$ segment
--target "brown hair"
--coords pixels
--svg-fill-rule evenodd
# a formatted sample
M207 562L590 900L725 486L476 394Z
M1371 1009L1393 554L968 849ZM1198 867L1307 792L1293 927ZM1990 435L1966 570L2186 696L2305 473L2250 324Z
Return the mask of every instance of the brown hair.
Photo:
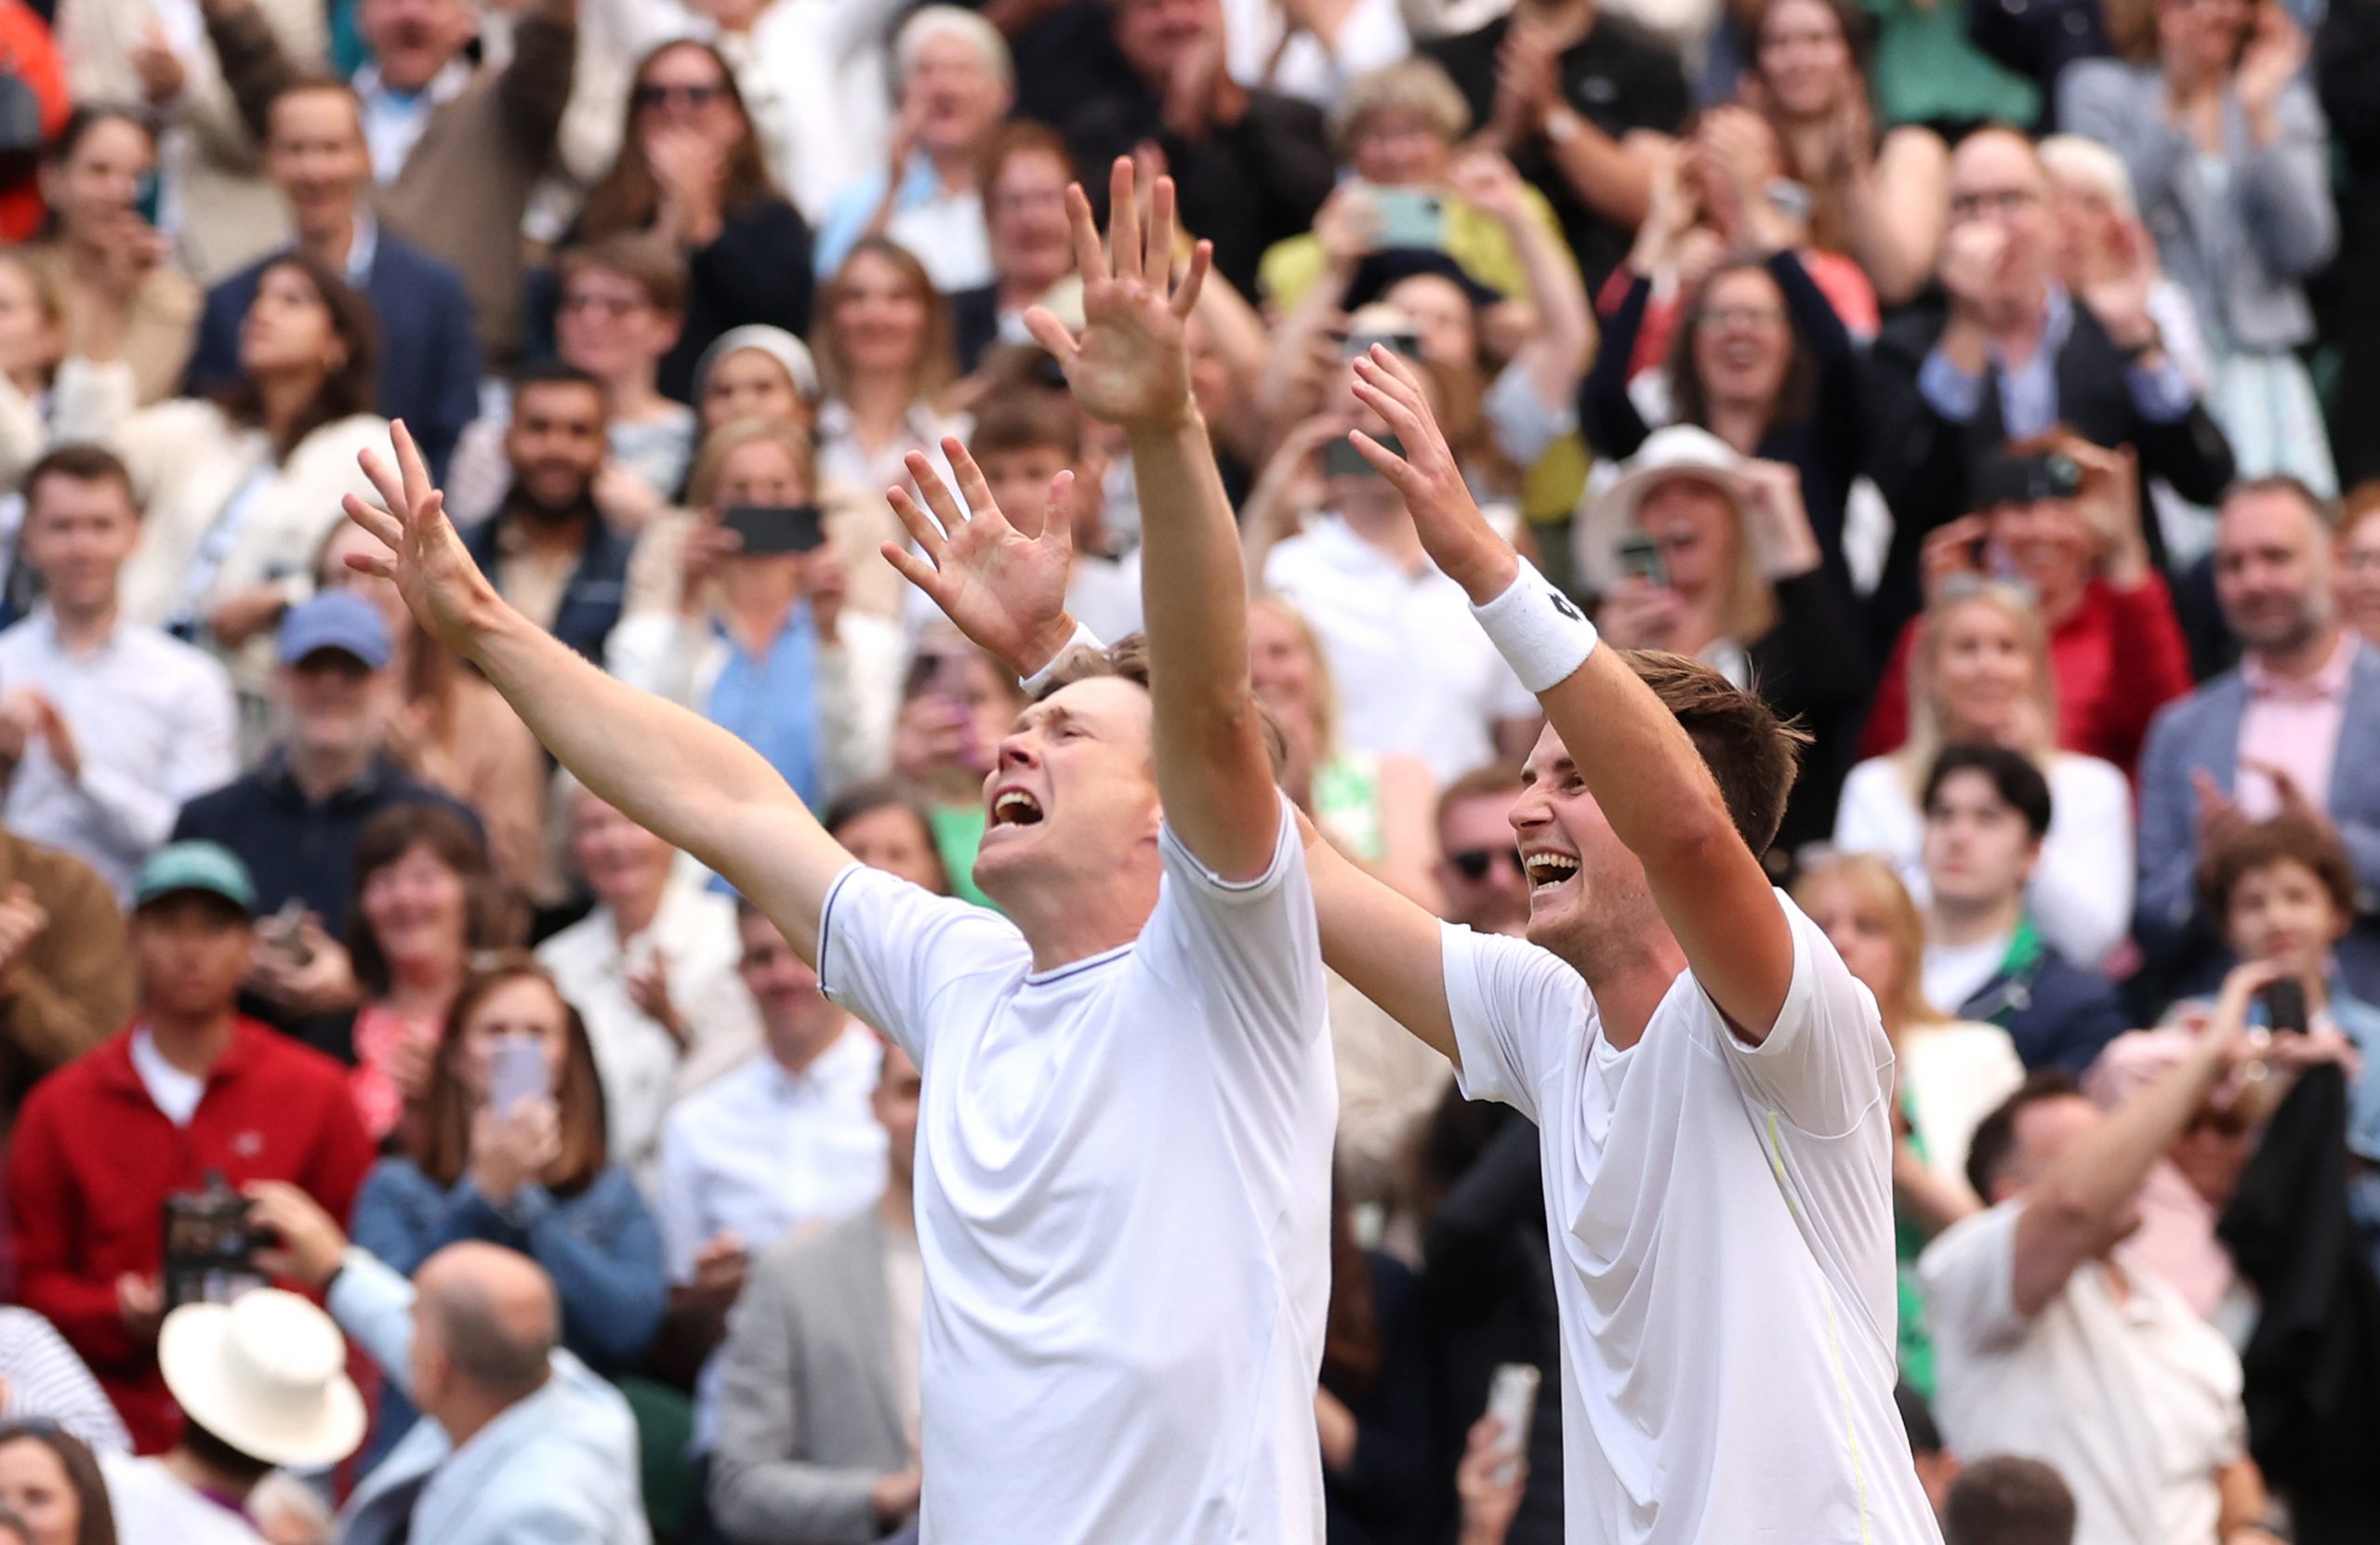
M1151 685L1150 658L1144 635L1135 633L1104 649L1078 648L1064 657L1050 673L1034 701L1045 701L1064 688L1084 680L1117 677L1149 691ZM1271 767L1276 781L1282 774L1289 761L1288 739L1276 717L1260 702L1256 704Z
M2081 1086L2071 1075L2053 1067L2032 1071L2014 1092L1980 1120L1971 1138L1964 1174L1976 1195L1990 1206L1994 1199L1993 1187L2016 1148L2016 1124L2025 1108L2054 1100L2083 1097Z
M1712 774L1737 831L1755 855L1764 854L1775 839L1809 735L1781 719L1758 693L1737 687L1715 668L1693 657L1659 651L1623 651L1624 658L1684 727Z
M521 980L534 980L544 984L563 1009L567 1047L561 1081L555 1094L561 1123L561 1154L541 1180L549 1190L564 1196L586 1189L606 1168L608 1136L603 1097L591 1045L583 1019L544 966L526 951L509 950L476 970L457 995L440 1034L427 1096L426 1140L420 1169L441 1189L452 1188L469 1169L474 1103L455 1067L465 1028L497 989Z
M267 104L265 118L256 140L260 146L269 141L274 127L274 116L282 103L298 96L323 94L337 95L343 99L354 112L356 131L359 141L364 139L363 101L360 94L349 81L328 74L305 71L285 81L273 90Z
M120 487L138 517L142 510L127 468L116 455L101 445L88 442L72 442L56 447L38 458L24 475L20 487L25 508L29 512L36 503L40 483L54 478L81 483L112 482Z
M2077 1525L2077 1502L2057 1470L2035 1459L2004 1454L1982 1459L1964 1467L1945 1499L1943 1524L1947 1545L2071 1545Z
M1002 392L985 397L977 407L968 442L969 454L979 461L988 456L1038 449L1058 450L1071 462L1082 456L1084 437L1081 416L1070 397L1051 390Z
M368 819L359 831L351 865L353 878L346 941L356 980L371 995L385 993L390 985L390 969L375 933L364 918L363 896L373 876L421 847L461 879L465 892L464 947L466 957L517 942L519 918L495 876L484 846L461 816L443 805L409 800L388 807Z
M2279 864L2294 863L2313 872L2343 918L2357 916L2357 883L2351 862L2341 839L2327 821L2307 811L2286 810L2268 820L2242 826L2212 843L2201 856L2194 879L2203 914L2221 931L2226 928L2235 890L2250 875Z
M379 328L370 302L319 258L295 248L269 259L258 271L259 284L276 270L295 270L309 283L329 317L333 332L345 349L343 364L326 373L313 397L274 449L276 462L284 461L312 430L350 416L376 411ZM227 416L244 426L258 427L265 421L261 391L244 370L241 379L218 399Z
M656 310L673 316L683 314L689 284L688 265L676 247L665 239L645 231L619 231L563 249L554 261L558 290L564 290L578 275L597 271L616 274L634 284Z
M1924 921L1905 885L1884 860L1872 853L1833 853L1818 860L1805 869L1792 889L1794 901L1806 912L1812 908L1821 889L1833 884L1848 891L1859 907L1879 917L1893 951L1897 972L1896 988L1889 1000L1879 999L1880 1013L1889 1037L1896 1039L1904 1028L1945 1023L1950 1018L1927 1001L1923 985Z
M1028 119L1012 119L998 125L987 138L978 160L978 186L986 200L992 195L993 185L1009 162L1025 155L1043 154L1055 159L1067 181L1078 180L1072 152L1064 139L1049 125Z
M808 435L786 420L750 416L726 421L703 439L692 463L686 486L685 508L698 511L710 508L727 460L737 451L754 443L769 443L782 448L790 459L799 479L813 498L818 494L814 450Z
M1723 279L1738 272L1757 272L1774 284L1763 258L1738 254L1719 260L1684 299L1665 365L1673 400L1675 422L1710 428L1710 408L1694 362L1701 326L1701 309L1712 289ZM1799 424L1810 416L1816 394L1818 369L1789 311L1785 314L1789 360L1776 398L1765 418L1769 431Z
M813 311L814 326L812 346L825 394L841 397L849 384L851 370L835 316L860 259L872 257L889 263L900 272L904 285L917 296L926 311L925 332L909 387L912 400L932 400L946 390L958 376L954 324L948 303L936 289L922 263L901 244L882 235L867 235L856 242L834 276L823 288Z
M27 1419L0 1423L0 1448L18 1442L31 1442L45 1447L58 1459L77 1499L79 1519L73 1545L119 1545L108 1488L91 1449L83 1440L46 1419Z
M731 216L780 195L771 180L748 109L734 72L715 46L694 39L676 39L654 47L639 61L627 96L619 152L609 169L588 194L576 229L580 240L591 240L620 231L649 230L657 217L660 201L658 183L646 158L637 121L640 111L637 99L650 71L665 55L687 49L704 54L718 68L725 99L739 119L743 129L729 154L721 193L722 212Z
M1824 252L1842 253L1848 249L1848 210L1832 167L1798 165L1794 160L1795 142L1773 107L1770 112L1765 114L1777 139L1786 175L1802 184L1812 195L1808 244ZM1874 26L1865 9L1852 0L1816 0L1835 20L1848 56L1853 77L1847 88L1868 98L1874 44ZM1754 0L1745 45L1750 71L1765 87L1768 84L1760 65L1763 34L1770 16L1785 0ZM1872 152L1881 135L1871 130L1871 143L1858 148L1864 152Z
M1440 790L1435 808L1435 820L1441 825L1453 806L1474 799L1501 797L1509 800L1516 799L1523 786L1517 771L1502 762L1475 768L1456 777Z

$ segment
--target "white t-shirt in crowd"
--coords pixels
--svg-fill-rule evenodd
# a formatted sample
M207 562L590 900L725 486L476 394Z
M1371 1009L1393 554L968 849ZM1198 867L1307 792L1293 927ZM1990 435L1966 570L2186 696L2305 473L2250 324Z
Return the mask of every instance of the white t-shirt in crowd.
M1329 1163L1336 1106L1316 913L1297 830L1285 800L1268 872L1245 885L1215 878L1165 829L1160 899L1136 942L1039 973L1022 933L1003 918L855 865L836 880L821 916L821 978L829 995L904 1046L923 1071L914 1201L925 1280L921 1363L925 1541L953 1545L1319 1545L1323 1513L1314 1399L1328 1299Z
M2014 943L2014 933L1998 935L1976 944L1964 945L1928 944L1923 955L1921 967L1922 984L1927 1001L1953 1016L1997 976Z
M1814 925L1779 894L1794 940L1793 983L1774 1027L1758 1048L1739 1042L1689 972L1680 975L1633 1049L1612 1047L1582 980L1560 958L1527 944L1445 925L1442 957L1465 1096L1510 1103L1538 1123L1561 1333L1566 1537L1571 1545L1929 1545L1940 1539L1895 1405L1897 1301L1890 1172L1892 1056L1873 1002Z
M2011 1454L2039 1459L2056 1467L2077 1500L2076 1545L2165 1545L2214 1539L2221 1507L2215 1472L2246 1451L2241 1368L2230 1346L2168 1286L2135 1267L2126 1267L2127 1294L2119 1301L2103 1264L2086 1261L2040 1313L2026 1320L2014 1305L2016 1233L2022 1199L2003 1203L1954 1225L1927 1248L1919 1261L1937 1360L1937 1415L1949 1446L1964 1455Z
M176 1127L188 1127L205 1095L205 1078L175 1066L156 1046L151 1030L144 1024L135 1030L129 1049L132 1063L152 1103Z
M145 1541L170 1542L174 1545L265 1545L260 1535L241 1516L208 1499L168 1472L161 1460L112 1454L100 1456L100 1466L113 1516L116 1537L130 1545Z

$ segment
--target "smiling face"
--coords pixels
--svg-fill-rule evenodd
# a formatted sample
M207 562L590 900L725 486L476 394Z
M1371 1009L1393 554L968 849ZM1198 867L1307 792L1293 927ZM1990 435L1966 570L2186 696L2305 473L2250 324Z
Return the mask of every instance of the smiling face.
M1836 12L1822 0L1776 0L1763 16L1756 48L1757 73L1779 112L1788 119L1812 119L1831 112L1845 88L1857 83L1852 54Z
M1003 278L1024 286L1046 288L1068 271L1073 260L1064 194L1071 177L1060 156L1045 149L1026 149L1005 156L985 192L985 224L993 267Z
M142 128L122 118L110 117L89 125L63 163L45 168L40 178L45 197L67 235L78 242L95 244L120 238L125 218L132 214L156 165L155 143Z
M1671 588L1686 596L1702 596L1726 584L1737 564L1740 526L1730 496L1702 477L1688 474L1668 478L1646 491L1635 508L1635 525L1659 550Z
M378 747L385 733L389 672L373 670L360 659L341 649L321 648L274 673L284 712L284 739L294 753L339 761L361 759Z
M1523 790L1508 814L1526 868L1529 888L1526 938L1563 957L1592 983L1607 965L1639 954L1649 931L1666 933L1640 861L1617 837L1557 734L1550 727L1543 731L1522 769Z
M837 281L833 317L837 340L851 368L855 372L895 374L915 371L924 351L929 322L928 300L906 271L883 253L863 250L850 259Z
M1354 125L1350 137L1350 160L1358 178L1376 186L1432 188L1442 186L1448 179L1452 150L1440 125L1426 113L1410 106L1393 104L1376 108Z
M678 339L681 318L655 306L652 296L629 275L590 264L570 274L558 301L555 325L558 355L566 363L611 384L635 380L653 369Z
M598 903L615 910L641 914L667 886L675 852L664 841L583 787L574 794L570 809L571 851Z
M2221 614L2233 633L2254 653L2278 653L2296 649L2313 640L2330 622L2329 540L2319 518L2294 495L2279 489L2237 493L2222 506L2215 554L2215 588Z
M328 376L345 365L348 346L339 338L330 307L303 270L286 263L266 270L241 327L239 348L242 369L252 377L315 375Z
M763 350L744 347L717 361L705 376L701 390L700 410L707 433L738 418L755 418L786 422L808 433L815 419L810 404L801 398L787 367Z
M1925 623L1932 699L1945 741L1999 741L2035 694L2034 663L2020 626L1999 604L1977 599L1942 608Z
M748 131L732 94L730 81L717 58L700 46L678 46L667 47L650 59L641 73L631 95L635 128L648 145L655 133L685 133L724 154L739 143Z
M975 883L998 903L1029 886L1058 893L1073 885L1102 882L1122 870L1155 865L1159 814L1150 698L1146 689L1119 676L1075 681L1025 708L998 745L995 766L984 784L988 825L973 869Z
M527 383L516 392L512 416L505 434L506 454L512 472L514 492L534 508L557 513L576 508L588 498L593 481L608 451L605 402L602 390L582 382L566 380Z
M350 220L372 178L370 157L355 98L342 88L323 87L290 90L278 97L272 104L265 152L267 171L289 203L298 230L328 234Z
M2086 520L2069 500L2050 498L1995 506L1984 512L1989 541L2014 573L2051 607L2077 594L2087 585L2096 552Z
M141 523L128 489L115 478L79 479L59 471L44 476L31 493L20 533L20 557L31 571L41 577L46 596L61 614L79 618L95 614L114 602L120 572L139 546Z
M1009 103L1009 88L975 43L954 29L935 31L917 46L902 86L903 107L919 114L919 145L930 153L960 154L976 145L1005 115Z
M1714 404L1772 404L1782 390L1791 359L1792 338L1780 293L1773 278L1759 269L1731 269L1717 274L1706 284L1698 306L1691 358L1706 402Z
M461 964L467 949L469 893L466 880L427 843L417 843L363 878L359 900L361 914L390 966L400 974L414 975L428 971L451 971Z

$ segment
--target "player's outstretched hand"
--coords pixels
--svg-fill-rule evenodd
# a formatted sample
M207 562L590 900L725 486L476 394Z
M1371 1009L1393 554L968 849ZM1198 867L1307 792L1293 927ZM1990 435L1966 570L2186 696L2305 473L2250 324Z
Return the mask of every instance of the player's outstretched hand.
M1186 324L1212 259L1210 244L1199 242L1179 283L1171 275L1176 230L1176 196L1172 179L1159 176L1149 201L1147 227L1144 231L1132 160L1119 156L1111 174L1109 245L1103 251L1086 194L1078 183L1068 187L1066 204L1083 290L1085 326L1078 336L1044 308L1032 308L1024 321L1034 337L1057 359L1077 399L1094 418L1127 428L1168 427L1192 412Z
M925 510L901 487L888 490L889 503L925 556L889 542L880 550L889 562L931 599L970 640L987 650L1021 677L1045 667L1072 637L1076 624L1064 608L1073 551L1070 495L1075 474L1064 470L1052 479L1038 524L1031 529L1004 516L977 464L957 438L945 438L941 444L959 484L956 498L921 452L910 451L905 464L925 501Z
M391 443L397 465L393 470L373 449L361 452L357 460L387 508L382 508L351 493L342 499L347 517L382 542L385 553L350 554L349 566L394 581L412 612L439 641L464 654L498 598L479 569L443 508L443 494L432 484L424 458L403 420L391 423Z
M1474 602L1484 603L1505 591L1519 571L1515 550L1489 524L1470 494L1456 459L1432 414L1421 377L1408 360L1377 343L1354 362L1355 397L1382 416L1401 447L1401 456L1358 429L1348 436L1356 448L1403 495L1424 548L1436 565L1461 585Z

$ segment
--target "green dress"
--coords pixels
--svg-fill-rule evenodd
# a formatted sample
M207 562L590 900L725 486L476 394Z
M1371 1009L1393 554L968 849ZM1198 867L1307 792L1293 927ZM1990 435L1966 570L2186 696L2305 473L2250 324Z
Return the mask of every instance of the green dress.
M1924 1298L1915 1262L1928 1241L1922 1230L1896 1208L1895 1235L1898 1312L1898 1366L1901 1378L1930 1403L1935 1393L1935 1349L1925 1325ZM1926 1158L1923 1142L1912 1127L1908 1140L1921 1162ZM1902 1097L1904 1115L1913 1118L1905 1092Z

